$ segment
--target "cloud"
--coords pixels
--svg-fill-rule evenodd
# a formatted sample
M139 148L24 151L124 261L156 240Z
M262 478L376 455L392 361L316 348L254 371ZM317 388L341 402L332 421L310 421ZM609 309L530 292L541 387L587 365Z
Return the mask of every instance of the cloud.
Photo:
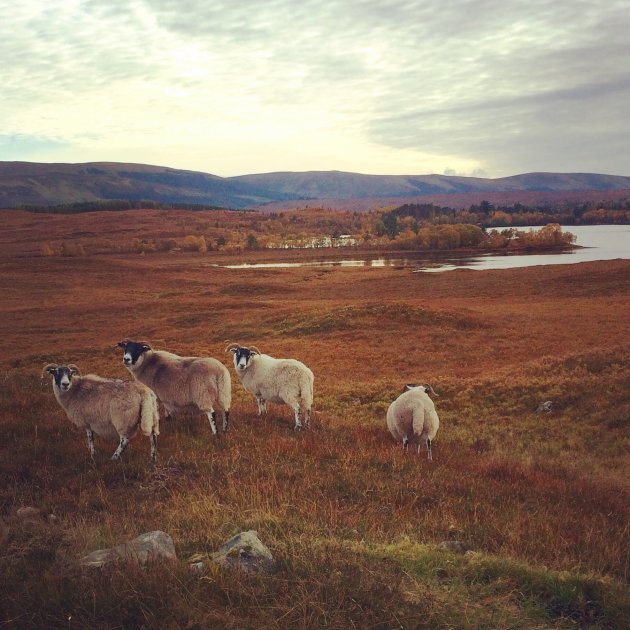
M62 144L76 147L77 158L102 154L123 161L132 153L144 162L173 149L180 166L222 173L221 153L229 152L236 172L248 172L255 153L259 161L253 170L356 167L379 172L441 172L446 168L469 173L481 169L497 176L532 170L593 170L630 174L628 111L630 107L627 64L630 17L626 0L574 0L456 0L452 2L391 0L303 0L233 1L171 0L72 0L44 5L33 0L16 3L0 0L0 56L3 62L3 92L0 102L0 134L61 139Z

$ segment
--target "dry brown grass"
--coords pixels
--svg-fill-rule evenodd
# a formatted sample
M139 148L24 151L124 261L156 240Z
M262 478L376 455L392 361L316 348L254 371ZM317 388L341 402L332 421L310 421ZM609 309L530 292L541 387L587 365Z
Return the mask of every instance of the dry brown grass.
M360 627L622 627L630 614L627 586L630 575L629 505L630 351L630 261L618 261L485 272L461 271L427 275L391 268L222 269L209 264L226 259L216 252L69 258L14 255L8 246L0 262L0 478L0 569L8 585L0 594L0 620L16 627L227 627L231 628ZM115 344L122 337L140 337L181 354L208 354L227 361L225 341L251 342L270 353L303 359L316 373L314 429L294 435L289 411L275 406L266 420L255 418L255 403L234 377L233 432L216 440L200 417L163 423L157 468L148 464L148 443L138 436L121 464L107 461L113 447L98 442L96 464L91 463L82 434L74 434L39 372L46 362L74 361L86 372L128 378ZM182 566L144 571L116 568L98 574L80 575L74 561L84 553L160 527L173 536L180 559L213 550L232 533L254 527L280 560L280 571L270 578L251 578L215 570L201 580ZM385 430L384 412L405 381L430 381L440 394L436 404L442 423L432 462L402 452ZM20 524L14 513L22 505L34 505L59 517L55 523ZM436 550L437 543L451 537L463 540L477 553L464 558ZM87 230L88 215L61 218L65 229ZM89 227L99 239L116 225L98 217ZM540 401L555 401L552 414L533 414ZM31 229L40 234L49 217L33 216ZM126 230L133 230L133 212L119 219ZM146 229L142 219L130 238Z

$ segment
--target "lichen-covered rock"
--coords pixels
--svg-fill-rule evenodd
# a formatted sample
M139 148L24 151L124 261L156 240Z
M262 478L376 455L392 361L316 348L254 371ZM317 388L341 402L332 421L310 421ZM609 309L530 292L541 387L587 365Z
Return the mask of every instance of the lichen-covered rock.
M158 530L143 534L130 541L108 549L97 550L80 559L80 565L86 567L99 567L118 561L130 561L145 565L150 561L170 562L178 560L176 554L172 538L164 532Z
M260 540L255 529L237 534L227 541L211 556L213 561L221 566L233 568L237 567L247 573L273 573L276 569L276 562L270 551Z

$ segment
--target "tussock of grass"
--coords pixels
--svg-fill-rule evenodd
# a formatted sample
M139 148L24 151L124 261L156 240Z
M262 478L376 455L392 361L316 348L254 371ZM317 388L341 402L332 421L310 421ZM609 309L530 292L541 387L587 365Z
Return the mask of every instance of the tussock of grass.
M277 334L283 334L303 336L351 330L372 325L389 326L393 324L402 324L416 326L436 326L461 329L485 327L483 321L471 314L465 314L441 311L435 311L411 306L404 303L371 303L361 306L348 306L307 316L301 315L294 315L274 323L271 327Z

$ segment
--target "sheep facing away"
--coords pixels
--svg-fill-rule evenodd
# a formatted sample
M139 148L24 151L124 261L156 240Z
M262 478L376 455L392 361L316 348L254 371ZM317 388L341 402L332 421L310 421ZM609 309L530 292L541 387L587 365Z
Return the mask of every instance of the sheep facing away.
M64 410L69 420L77 427L86 430L90 455L94 457L94 434L110 441L118 438L119 444L111 459L117 460L140 428L144 434L150 437L151 445L151 460L155 462L157 457L157 435L159 435L159 416L156 396L151 390L140 383L115 379L107 379L91 374L81 376L76 365L72 364L66 365L48 364L43 368L42 377L47 373L53 376L53 390L58 403Z
M313 394L314 375L312 371L300 361L293 359L278 359L262 353L255 346L245 347L235 344L230 344L225 350L233 353L234 364L236 372L245 389L255 396L258 406L258 416L266 414L266 402L286 404L293 409L295 416L295 429L299 430L303 426L301 417L303 413L304 426L308 427L310 422Z
M436 395L431 385L421 385L407 384L403 393L389 406L387 413L387 426L394 439L398 441L402 440L403 447L408 450L409 442L418 441L418 453L419 455L422 441L426 443L428 460L432 462L432 444L439 427L439 419L433 402L428 394Z
M191 357L182 357L166 351L153 350L148 343L123 340L117 344L123 349L123 363L135 379L152 389L164 406L167 417L179 410L195 408L207 414L213 434L217 435L216 412L221 412L223 416L223 431L228 431L229 415L231 403L231 379L229 371L222 363L213 358Z

